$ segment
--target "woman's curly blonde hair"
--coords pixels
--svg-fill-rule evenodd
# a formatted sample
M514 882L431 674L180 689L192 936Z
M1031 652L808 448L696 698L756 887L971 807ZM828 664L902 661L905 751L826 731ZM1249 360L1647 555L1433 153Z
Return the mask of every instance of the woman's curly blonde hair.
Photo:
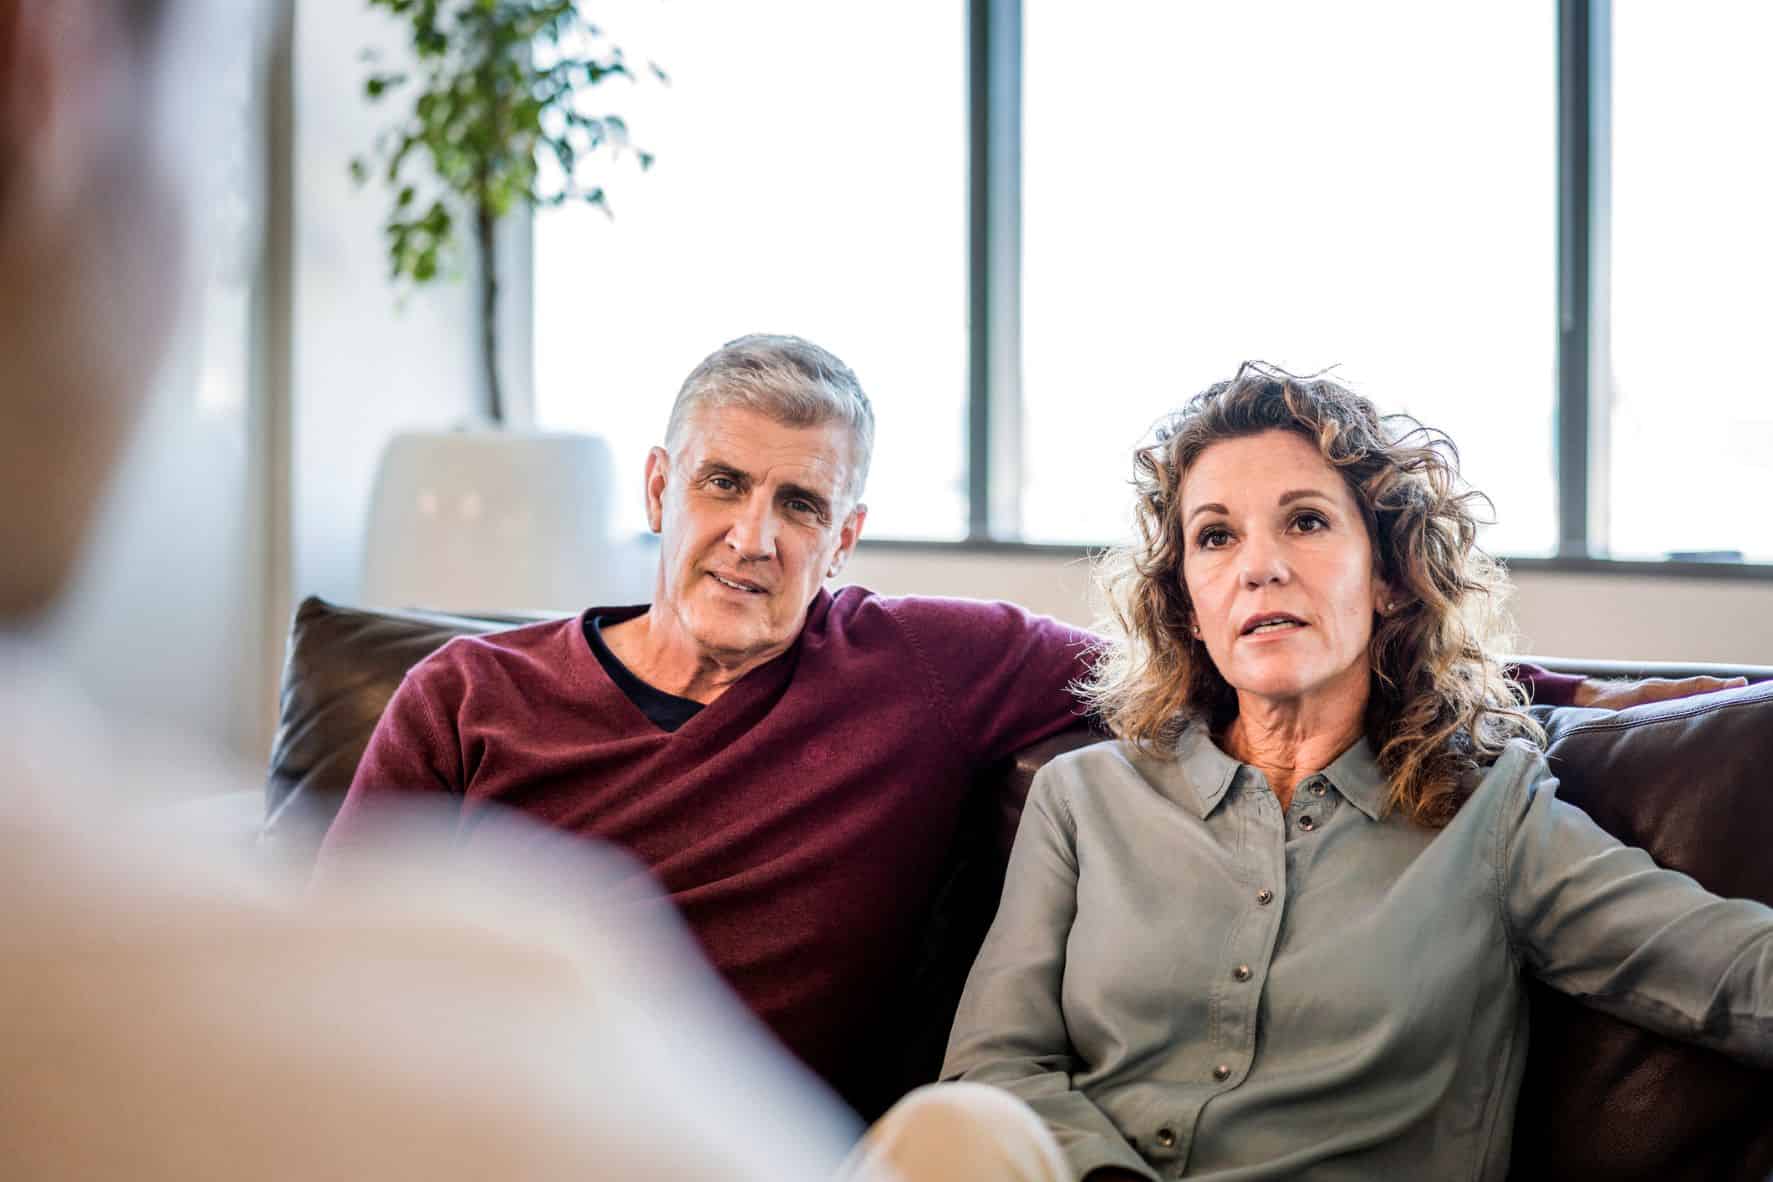
M1186 547L1180 491L1184 476L1205 449L1218 442L1281 429L1308 439L1345 480L1363 517L1374 549L1376 574L1395 591L1398 608L1376 619L1370 646L1371 684L1364 729L1389 784L1386 806L1426 826L1444 826L1460 808L1473 771L1495 761L1508 739L1522 736L1542 746L1545 733L1522 709L1526 697L1494 655L1504 641L1502 604L1509 589L1505 571L1476 545L1480 494L1462 489L1456 448L1446 436L1403 415L1381 416L1369 401L1322 377L1301 378L1261 362L1246 362L1232 379L1208 387L1157 429L1156 441L1134 453L1137 542L1107 553L1096 570L1108 604L1103 651L1080 691L1117 736L1154 751L1168 751L1190 721L1203 721L1218 732L1237 714L1236 695L1192 633L1193 608L1183 575Z

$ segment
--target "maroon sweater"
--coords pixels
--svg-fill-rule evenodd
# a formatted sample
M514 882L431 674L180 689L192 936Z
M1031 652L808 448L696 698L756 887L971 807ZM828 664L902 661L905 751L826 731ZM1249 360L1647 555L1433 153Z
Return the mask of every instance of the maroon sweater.
M613 842L637 855L675 901L715 966L787 1045L826 1079L842 1079L903 973L973 777L986 765L1080 720L1066 685L1086 671L1091 636L1005 603L928 598L888 598L852 586L814 599L803 634L786 654L751 672L672 734L654 726L610 679L585 640L585 616L453 641L411 671L386 709L328 837L324 856L369 834L376 803L392 792L429 792L459 796L466 828L491 805L515 808L563 830ZM1566 701L1573 681L1526 669L1541 700ZM644 608L592 608L586 615L626 619Z
M802 636L786 654L752 671L672 734L659 730L612 682L585 641L584 616L453 641L411 671L391 701L361 763L322 856L367 834L377 799L388 791L427 791L460 796L466 825L491 804L515 808L561 829L617 843L638 856L672 897L718 970L792 1050L826 1078L839 1078L898 980L950 845L968 784L982 767L1080 720L1066 685L1084 671L1090 636L1008 604L931 598L886 598L852 586L814 599ZM625 619L643 609L592 608L590 615Z

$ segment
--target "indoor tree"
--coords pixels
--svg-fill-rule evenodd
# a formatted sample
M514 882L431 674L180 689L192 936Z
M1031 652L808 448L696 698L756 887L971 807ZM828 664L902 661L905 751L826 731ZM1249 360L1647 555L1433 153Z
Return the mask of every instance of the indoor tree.
M367 0L405 23L412 51L407 70L374 70L364 83L364 96L374 104L400 96L411 101L401 119L378 136L373 160L353 159L352 172L360 184L380 176L394 196L384 228L393 279L423 285L458 270L461 223L470 222L480 264L479 305L487 412L494 423L502 423L505 406L498 361L498 263L495 233L499 221L520 203L545 207L581 201L610 212L603 187L583 180L585 158L603 151L618 155L630 148L626 123L616 115L588 113L590 89L613 77L634 78L623 56L583 14L580 0ZM642 169L651 165L651 154L633 151ZM648 63L647 71L663 82L658 66Z

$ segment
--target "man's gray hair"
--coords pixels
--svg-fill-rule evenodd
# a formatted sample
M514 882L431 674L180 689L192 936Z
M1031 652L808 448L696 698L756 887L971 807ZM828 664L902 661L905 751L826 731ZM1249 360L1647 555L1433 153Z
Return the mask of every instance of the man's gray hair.
M870 464L874 432L873 410L853 371L829 351L801 338L787 335L753 334L728 342L698 364L685 380L673 404L667 430L667 447L674 447L690 417L705 409L739 407L755 411L787 426L807 427L840 421L848 426L853 441L849 492L854 501L860 501Z

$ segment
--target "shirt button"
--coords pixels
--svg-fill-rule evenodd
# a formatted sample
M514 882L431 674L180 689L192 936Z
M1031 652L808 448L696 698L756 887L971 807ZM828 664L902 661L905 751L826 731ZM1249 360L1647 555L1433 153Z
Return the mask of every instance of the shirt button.
M1311 814L1306 814L1301 816L1298 823L1298 827L1305 832L1313 832L1317 826L1315 819Z
M1228 1079L1232 1073L1231 1067L1226 1064L1220 1064L1213 1069L1213 1076L1215 1080L1222 1082Z
M1274 891L1265 888L1258 891L1256 895L1256 899L1259 905L1266 906L1272 903L1274 896Z
M1326 794L1327 789L1325 783L1320 780L1312 783L1309 790L1313 796L1322 797Z
M1252 977L1252 971L1249 965L1245 964L1240 964L1234 970L1232 975L1237 982L1246 982Z
M1166 1149L1173 1148L1177 1139L1175 1131L1168 1127L1161 1127L1156 1134L1156 1141L1159 1146Z

